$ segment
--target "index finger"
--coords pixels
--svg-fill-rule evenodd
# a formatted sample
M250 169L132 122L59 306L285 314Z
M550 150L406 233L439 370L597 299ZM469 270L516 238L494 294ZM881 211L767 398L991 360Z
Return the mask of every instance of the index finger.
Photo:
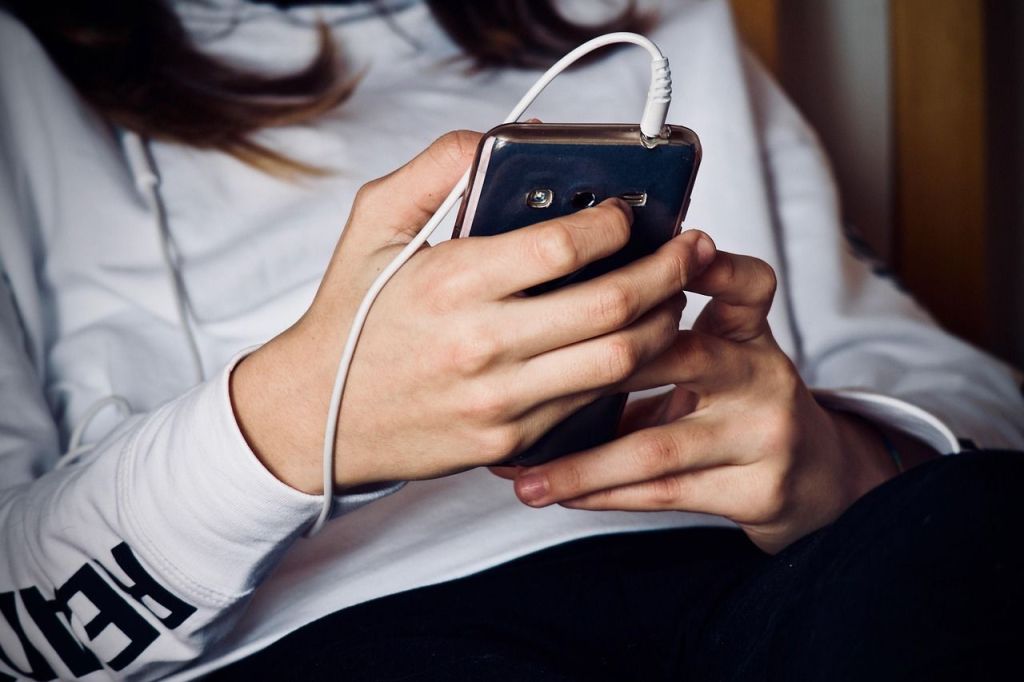
M516 495L527 505L538 507L578 498L601 491L729 463L729 457L716 424L705 417L689 416L679 421L636 431L593 449L565 456L544 464L521 471L515 482Z
M613 197L597 205L572 214L494 236L468 237L467 241L476 243L480 251L480 257L489 261L488 292L500 298L518 293L529 288L570 274L587 264L616 252L628 243L632 222L632 212L627 203Z
M690 230L660 246L656 252L603 275L538 296L509 302L509 320L516 320L510 332L523 355L535 355L624 328L663 302L674 297L682 298L678 311L686 304L681 294L686 283L714 255L703 250L704 233Z
M688 283L687 290L711 296L712 300L705 306L694 325L694 330L738 342L750 341L768 332L767 316L773 302L777 281L774 269L767 263L759 258L718 251L713 261L701 274Z

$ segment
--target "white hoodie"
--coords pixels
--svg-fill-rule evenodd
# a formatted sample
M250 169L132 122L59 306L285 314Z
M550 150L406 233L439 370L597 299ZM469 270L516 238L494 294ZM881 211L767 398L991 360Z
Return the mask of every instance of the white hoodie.
M450 127L487 129L500 120L537 74L513 70L472 75L448 59L458 52L418 2L394 2L396 27L361 6L323 10L355 64L369 67L352 100L313 126L267 131L261 138L298 158L337 169L329 178L287 184L222 155L160 143L151 147L167 211L173 270L163 258L160 225L143 189L151 168L125 153L125 136L87 110L22 25L0 14L0 673L0 677L191 677L251 653L324 614L379 596L461 576L556 543L602 532L726 522L685 513L628 514L528 508L517 502L508 483L480 471L409 485L395 494L342 498L343 515L313 540L297 539L321 503L278 482L251 454L234 420L226 386L232 358L290 325L309 305L359 184L394 169ZM652 35L672 61L676 94L669 120L693 127L702 138L705 154L687 223L708 230L721 248L762 257L777 268L782 286L770 318L779 341L823 399L916 434L944 453L959 450L953 434L985 446L1024 446L1024 404L1008 368L938 329L915 304L853 255L841 235L834 186L815 138L764 72L741 54L724 0L675 3ZM313 51L312 9L282 11L227 0L182 9L192 33L212 52L276 70L298 66ZM546 121L636 121L647 82L646 56L627 50L561 77L531 112ZM109 404L85 423L78 460L54 470L77 424L98 401L116 394L132 407L128 418ZM205 379L198 382L176 306L174 276L180 276ZM243 17L235 31L218 30L239 12ZM692 302L683 323L691 323L699 306Z

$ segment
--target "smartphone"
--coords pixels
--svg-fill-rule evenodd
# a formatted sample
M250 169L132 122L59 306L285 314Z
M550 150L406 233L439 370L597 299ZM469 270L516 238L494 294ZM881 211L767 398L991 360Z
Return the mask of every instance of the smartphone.
M701 157L700 140L692 130L679 126L667 126L664 135L653 143L642 140L638 125L517 123L498 126L482 137L471 172L469 184L456 221L453 238L496 235L575 212L616 196L631 204L634 215L630 240L621 250L565 276L533 287L523 293L536 296L557 288L600 276L654 251L681 231ZM615 437L627 394L599 398L554 427L532 446L505 464L533 465L604 443Z

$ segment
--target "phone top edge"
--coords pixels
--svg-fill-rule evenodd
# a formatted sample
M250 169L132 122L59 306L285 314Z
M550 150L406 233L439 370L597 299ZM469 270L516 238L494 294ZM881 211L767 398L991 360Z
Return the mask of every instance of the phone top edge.
M506 142L551 144L568 143L579 144L618 145L634 143L642 146L639 124L577 123L507 123L494 127L485 134L484 139L495 138L499 143ZM679 125L668 125L669 133L668 145L691 145L700 151L700 139L693 130Z
M478 192L490 161L490 157L496 145L505 142L548 144L576 144L611 145L634 144L642 146L639 124L571 123L518 123L499 124L486 132L478 143L478 150L470 170L469 182L459 206L451 238L456 239L470 235L479 197ZM686 198L675 221L675 235L680 232L690 204L690 197L702 159L702 146L698 135L692 130L683 126L670 124L666 126L670 132L668 144L674 146L692 146L694 157L693 167L685 193Z

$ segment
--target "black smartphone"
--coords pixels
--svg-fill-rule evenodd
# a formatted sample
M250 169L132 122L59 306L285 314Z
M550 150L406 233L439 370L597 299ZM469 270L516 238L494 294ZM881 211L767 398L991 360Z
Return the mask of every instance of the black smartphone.
M567 276L533 287L524 293L535 295L601 275L651 253L680 232L701 158L700 140L692 130L679 126L667 126L662 137L652 141L642 139L638 125L517 123L498 126L482 137L471 172L469 184L457 218L453 238L495 235L575 212L615 196L632 205L634 216L630 241L620 251L592 263ZM599 398L554 427L532 446L505 464L533 465L604 443L615 437L627 394Z

